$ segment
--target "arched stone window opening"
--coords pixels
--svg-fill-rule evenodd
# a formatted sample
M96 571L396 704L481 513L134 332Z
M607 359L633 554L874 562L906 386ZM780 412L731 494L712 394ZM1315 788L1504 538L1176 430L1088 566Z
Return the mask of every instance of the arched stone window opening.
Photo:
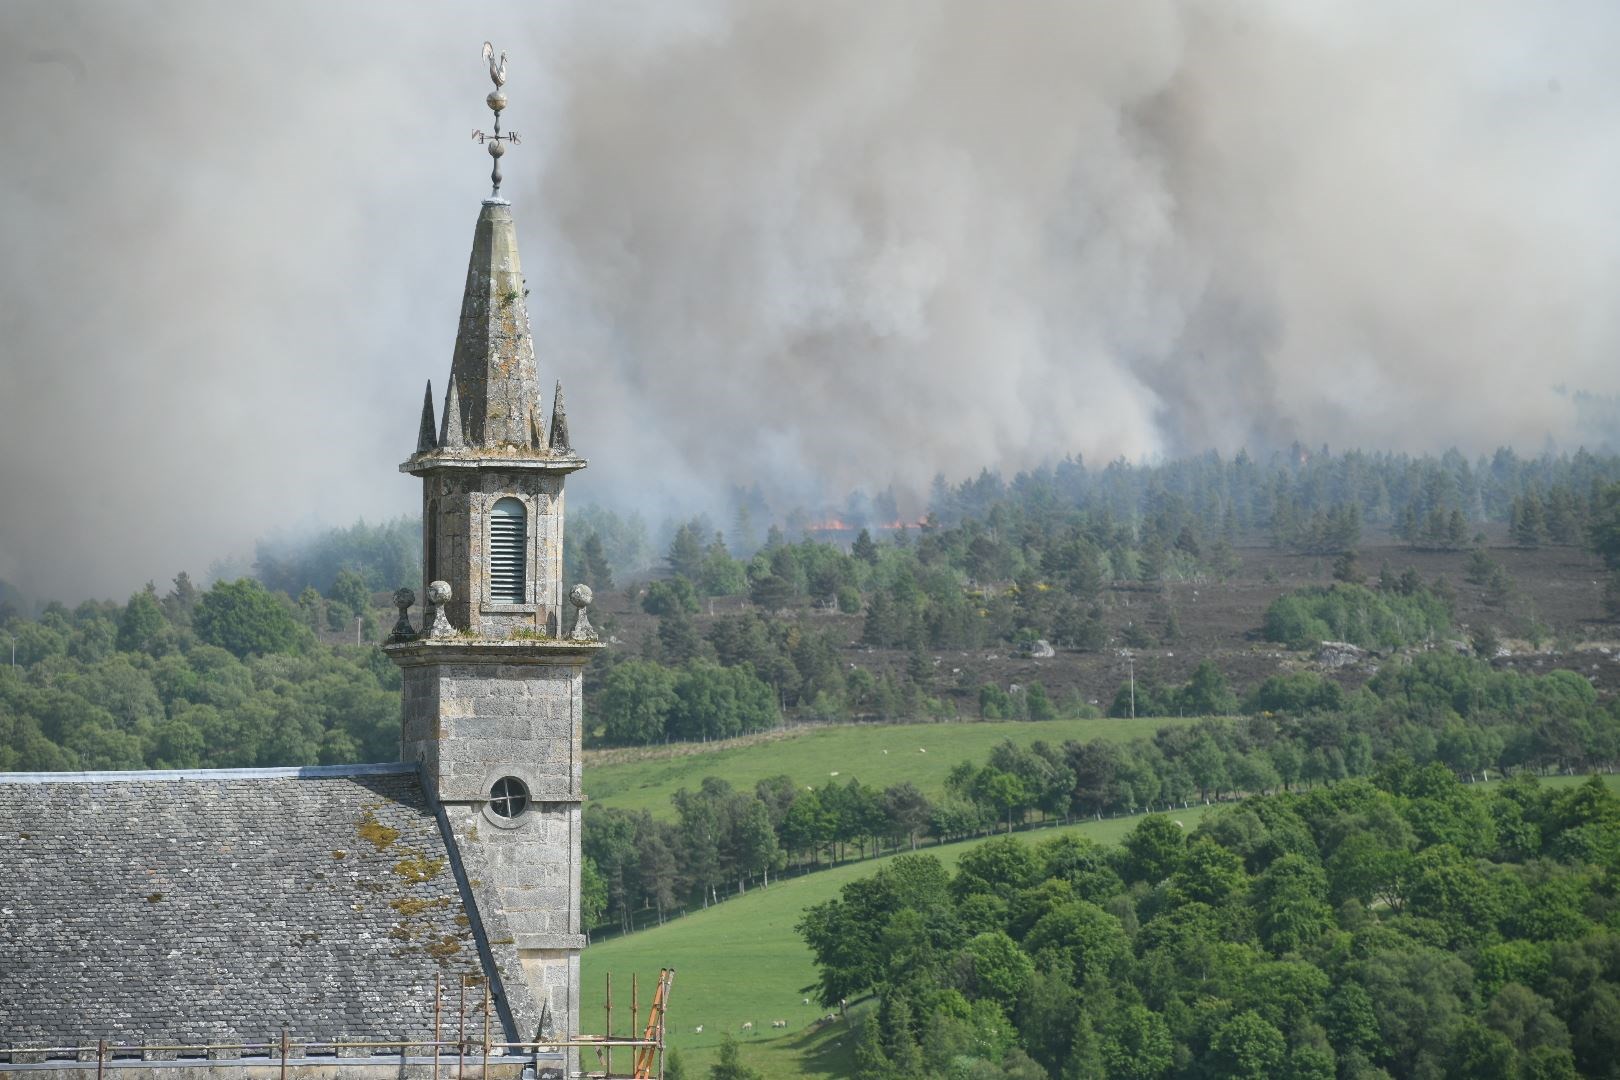
M490 598L494 603L520 604L525 602L526 511L522 501L507 496L497 501L493 507L490 519L490 549L489 558L490 580Z

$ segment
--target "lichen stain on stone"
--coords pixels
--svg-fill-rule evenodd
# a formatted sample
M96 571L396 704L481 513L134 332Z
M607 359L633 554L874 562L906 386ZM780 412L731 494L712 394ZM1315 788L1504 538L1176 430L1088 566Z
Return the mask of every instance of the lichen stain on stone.
M393 868L396 874L410 884L418 884L430 881L442 872L446 864L445 859L431 859L420 853L415 853L396 862Z
M370 809L366 809L356 830L360 838L373 844L378 852L384 851L400 837L400 830L381 824Z
M446 896L433 899L411 898L398 898L391 901L389 906L404 917L412 917L418 915L427 910L448 908L450 901Z
M445 937L427 944L424 949L432 957L440 961L448 960L461 950L461 943L454 936L446 935Z

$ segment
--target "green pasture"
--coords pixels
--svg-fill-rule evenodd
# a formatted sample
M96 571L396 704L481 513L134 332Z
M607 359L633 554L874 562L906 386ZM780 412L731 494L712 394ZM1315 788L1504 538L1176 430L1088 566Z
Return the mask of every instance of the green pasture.
M1160 718L851 725L810 729L777 738L696 753L652 749L641 760L587 765L584 775L585 792L592 802L664 816L671 814L670 796L681 787L696 789L704 777L717 776L740 790L751 790L757 781L784 773L803 785L819 787L858 778L862 784L881 787L909 780L932 799L942 794L947 772L965 759L983 765L992 747L1007 739L1024 746L1041 739L1051 743L1098 738L1122 741L1151 735L1162 726L1194 722L1190 719Z
M853 1044L845 1023L816 1024L829 1011L813 1003L815 974L810 953L793 929L805 908L835 896L844 883L875 872L892 857L855 862L785 880L631 935L604 941L586 950L582 963L583 998L582 1029L595 1032L604 1026L605 974L614 976L615 1033L627 1034L631 973L640 975L643 1014L659 967L672 965L677 971L669 1016L669 1044L680 1051L693 1076L705 1077L725 1031L742 1042L744 1060L774 1079L849 1076ZM1141 819L1137 816L1031 830L1017 834L1030 843L1069 831L1107 843L1117 842ZM923 848L951 868L978 840ZM1200 806L1175 812L1190 828L1206 809ZM772 1029L773 1020L787 1020L786 1029ZM755 1028L748 1034L740 1028L750 1020Z

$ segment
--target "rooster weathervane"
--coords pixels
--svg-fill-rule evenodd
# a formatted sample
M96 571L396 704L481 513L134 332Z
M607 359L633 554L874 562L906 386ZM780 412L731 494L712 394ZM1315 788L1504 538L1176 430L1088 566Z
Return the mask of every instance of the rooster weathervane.
M495 88L485 99L494 114L493 131L488 133L476 128L472 133L472 138L485 145L492 159L492 198L498 198L501 180L500 163L508 142L515 145L520 141L517 132L502 134L500 129L501 113L507 105L507 99L502 89L506 80L507 53L501 52L498 57L491 42L487 41L483 45L482 56L489 64L489 74Z

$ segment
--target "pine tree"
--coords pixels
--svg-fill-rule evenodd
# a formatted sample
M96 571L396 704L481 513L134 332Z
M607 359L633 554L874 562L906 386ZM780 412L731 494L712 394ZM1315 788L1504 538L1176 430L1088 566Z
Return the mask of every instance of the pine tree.
M1466 522L1459 509L1453 509L1446 520L1446 529L1445 546L1449 549L1460 549L1468 540Z
M860 1034L854 1050L855 1080L892 1080L894 1074L883 1046L876 1014L868 1014L861 1026Z
M683 576L694 581L699 577L703 561L702 532L689 522L681 526L677 531L672 541L665 560L672 573Z
M709 1074L710 1080L764 1080L763 1074L756 1070L741 1063L739 1046L734 1038L728 1033L722 1036L718 1062L710 1066Z
M584 583L597 592L612 589L614 585L612 573L601 538L595 531L586 536L582 545Z
M875 565L878 560L878 547L872 538L868 529L863 527L852 544L851 553L853 557L869 564Z
M1541 502L1534 493L1514 499L1510 512L1510 528L1515 544L1521 547L1534 549L1540 546L1545 539L1546 532L1544 515Z
M911 1027L912 1012L905 998L897 995L889 1004L885 1029L887 1054L890 1065L890 1075L897 1080L923 1080L924 1066L921 1052Z

